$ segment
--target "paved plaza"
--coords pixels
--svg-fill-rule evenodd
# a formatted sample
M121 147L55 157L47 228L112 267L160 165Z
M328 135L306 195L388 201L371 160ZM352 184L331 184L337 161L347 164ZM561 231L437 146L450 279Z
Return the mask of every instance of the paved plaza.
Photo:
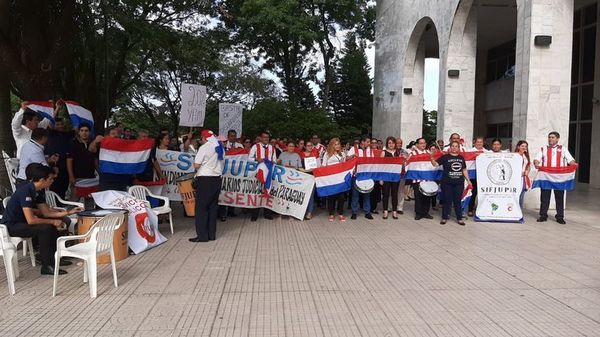
M176 233L166 244L137 256L131 256L117 264L119 287L113 288L110 269L106 266L99 267L97 300L90 299L87 285L82 282L82 268L75 265L66 268L70 274L60 277L58 297L52 298L52 277L40 277L38 268L31 268L28 258L20 257L21 276L16 283L17 295L8 295L4 266L0 267L0 336L342 336L458 336L600 336L600 230L597 192L583 192L569 200L580 204L567 209L568 226L562 226L553 221L537 224L531 212L525 224L469 223L463 228L452 222L442 227L437 220L413 221L412 210L398 220L364 220L329 223L324 215L305 222L287 219L250 221L247 215L219 224L218 240L210 243L192 244L186 240L194 235L192 220L180 216L181 210L176 207Z

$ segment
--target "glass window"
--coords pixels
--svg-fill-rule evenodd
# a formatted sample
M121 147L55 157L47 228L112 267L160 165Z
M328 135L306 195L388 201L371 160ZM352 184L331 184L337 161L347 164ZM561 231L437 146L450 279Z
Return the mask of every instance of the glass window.
M497 124L489 124L487 127L487 138L494 138L498 137L497 128Z
M578 98L578 87L573 87L571 88L570 109L570 118L569 116L570 121L576 121L577 119Z
M573 36L573 40L572 61L572 81L571 79L572 84L576 84L579 83L579 79L580 47L580 32L575 32Z
M596 43L596 26L584 29L583 40L583 67L582 82L590 82L594 80L595 63Z
M590 84L588 85L581 86L581 109L580 113L579 120L591 120L593 113L593 91L594 85Z
M590 183L590 167L591 153L592 131L592 122L589 123L584 123L580 124L580 136L578 160L579 165L578 172L578 181L582 183Z
M584 8L584 25L589 25L595 23L597 20L597 4L594 4Z
M577 124L575 123L570 123L569 127L569 131L568 148L572 155L576 156L575 147L576 149L577 129Z
M510 135L509 124L505 123L506 124L500 124L498 128L498 137L502 138L506 138L510 137Z

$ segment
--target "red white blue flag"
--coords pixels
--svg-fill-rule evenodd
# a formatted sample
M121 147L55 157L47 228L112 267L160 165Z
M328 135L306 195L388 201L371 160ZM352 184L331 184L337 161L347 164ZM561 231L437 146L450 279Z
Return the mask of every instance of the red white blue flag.
M543 166L539 168L538 172L533 182L533 188L549 189L570 191L575 188L575 177L577 165L571 165L563 167L547 167Z
M406 164L406 171L405 178L413 180L434 181L441 180L443 171L441 167L434 167L431 162L430 154L426 153L411 156L408 160ZM441 153L435 154L435 158L438 158L443 154Z
M404 161L404 158L400 157L378 157L376 158L362 157L357 158L356 171L356 178L358 181L371 179L376 181L399 182L401 179L401 174Z
M71 123L74 128L78 128L82 124L88 124L93 131L94 127L94 120L93 116L91 112L74 101L65 101L65 105L67 108L71 121Z
M110 137L106 137L102 140L99 155L99 170L101 173L124 174L137 174L142 173L145 169L152 149L154 145L154 140L150 139L140 140L127 140Z
M350 190L352 186L352 174L357 161L355 159L349 161L337 164L316 168L313 172L315 179L317 194L322 197L330 196Z
M257 168L256 177L263 185L265 194L268 194L271 190L273 178L273 173L274 163L269 160L265 160L259 164Z
M25 103L26 107L30 109L35 111L43 117L42 119L45 118L49 120L52 126L56 125L55 124L55 120L53 116L54 108L52 103L48 101L29 101Z

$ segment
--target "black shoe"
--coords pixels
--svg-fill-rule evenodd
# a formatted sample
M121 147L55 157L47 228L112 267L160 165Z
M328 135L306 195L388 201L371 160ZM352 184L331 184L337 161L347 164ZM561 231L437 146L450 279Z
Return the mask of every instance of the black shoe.
M415 215L415 220L417 220L417 221L422 219L423 217L418 215L416 217Z
M566 221L564 219L560 218L555 220L560 224L565 225L566 223Z
M434 219L432 218L434 217L429 214L426 214L426 215L422 217L428 219Z
M357 219L357 215L356 214L352 214L351 217L352 220L356 220Z
M545 222L547 221L547 217L539 217L537 220L537 222Z
M267 216L264 216L265 219L269 220L273 220L273 216L269 216L271 215Z
M193 238L190 238L189 241L192 242L196 243L199 242L206 242L210 241L208 239L204 239L197 237Z
M227 217L223 216L224 217L220 217L221 222L225 222L227 219Z
M217 239L215 238L209 238L209 241L214 241Z
M366 214L365 217L366 218L370 220L373 220L373 216L370 214Z
M379 214L379 212L374 210L370 212L373 214Z
M397 213L401 215L405 214L404 213L402 210L398 210Z
M42 266L41 269L41 274L44 275L54 275L55 270L53 266ZM60 275L62 275L67 274L67 271L60 269L58 271L59 276Z
M251 218L251 222L256 222L257 221L257 217L256 216L252 216Z

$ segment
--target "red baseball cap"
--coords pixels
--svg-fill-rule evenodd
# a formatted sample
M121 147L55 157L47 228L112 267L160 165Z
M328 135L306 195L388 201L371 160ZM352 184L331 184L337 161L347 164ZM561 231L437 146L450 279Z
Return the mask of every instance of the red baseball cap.
M206 138L210 138L208 137L214 136L214 134L211 130L205 129L200 132L201 137Z

